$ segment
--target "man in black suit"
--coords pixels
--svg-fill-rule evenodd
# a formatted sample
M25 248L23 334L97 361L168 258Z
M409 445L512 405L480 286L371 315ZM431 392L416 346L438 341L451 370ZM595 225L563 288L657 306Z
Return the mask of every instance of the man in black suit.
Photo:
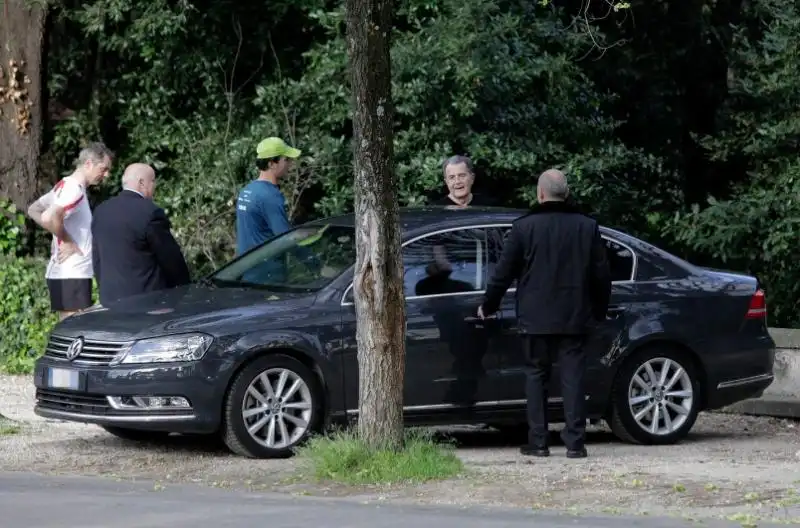
M596 323L605 319L610 299L611 279L606 253L597 222L566 202L568 195L567 179L561 171L550 169L539 177L537 189L538 207L513 223L494 274L490 280L478 316L484 317L497 311L503 297L513 280L517 279L517 311L520 331L525 334L526 358L528 365L527 388L529 436L528 445L521 447L521 454L535 456L548 456L547 392L552 364L557 361L559 365L566 426L561 433L569 458L587 457L585 446L585 403L584 376L587 360L584 346L587 335Z
M120 194L100 204L94 211L92 223L93 248L92 252L93 266L99 289L100 303L104 305L123 298L151 291L179 286L191 282L188 268L180 248L170 230L170 223L163 210L152 201L155 187L155 172L149 165L138 163L127 166L122 179L123 189Z

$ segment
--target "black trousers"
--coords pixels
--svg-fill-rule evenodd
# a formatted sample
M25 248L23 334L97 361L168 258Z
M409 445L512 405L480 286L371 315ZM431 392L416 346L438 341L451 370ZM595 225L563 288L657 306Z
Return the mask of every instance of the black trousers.
M576 450L584 447L586 422L585 407L584 379L586 367L585 336L577 335L528 335L526 341L526 358L528 369L526 390L527 394L529 437L529 445L538 448L547 447L548 433L547 411L548 391L553 363L557 360L560 373L560 383L565 415L565 427L560 434L568 450Z

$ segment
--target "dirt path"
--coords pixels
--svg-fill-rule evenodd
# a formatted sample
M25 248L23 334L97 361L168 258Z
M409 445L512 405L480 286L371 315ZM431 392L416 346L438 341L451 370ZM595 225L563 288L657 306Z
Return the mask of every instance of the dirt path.
M417 485L358 488L315 483L305 477L297 459L261 461L234 457L221 447L177 437L161 445L137 445L116 439L98 427L43 420L32 414L33 390L28 378L0 376L0 413L18 422L17 433L0 435L0 470L108 476L115 478L154 480L156 488L174 482L193 482L222 487L247 488L316 495L348 496L362 500L462 505L475 504L550 509L574 512L630 513L679 516L692 519L725 518L753 526L763 519L800 525L800 424L788 421L718 414L702 414L690 439L679 445L664 447L633 446L617 442L605 428L594 428L589 439L590 458L572 461L563 457L563 448L555 447L550 459L523 460L514 445L493 431L455 429L450 432L459 445L458 453L468 467L464 475L454 480Z

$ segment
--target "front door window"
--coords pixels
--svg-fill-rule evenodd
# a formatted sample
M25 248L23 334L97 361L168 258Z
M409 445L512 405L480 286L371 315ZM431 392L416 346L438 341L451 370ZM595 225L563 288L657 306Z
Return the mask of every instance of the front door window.
M485 237L483 229L464 229L429 235L411 243L404 248L402 255L404 267L404 289L406 298L459 293L479 292L484 289L485 251Z
M486 278L486 237L484 228L474 228L432 234L409 244L403 249L404 276L407 316L407 380L417 381L406 383L405 401L424 406L436 406L442 409L453 408L471 409L476 402L491 400L496 396L487 376L487 370L494 371L499 365L499 358L489 353L491 325L480 322L475 316L483 297ZM417 389L423 386L427 388L424 394Z

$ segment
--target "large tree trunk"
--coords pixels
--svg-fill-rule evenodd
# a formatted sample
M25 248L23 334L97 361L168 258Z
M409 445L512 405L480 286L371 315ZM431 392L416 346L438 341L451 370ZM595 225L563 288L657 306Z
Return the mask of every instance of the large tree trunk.
M0 197L9 198L23 211L38 193L37 177L39 156L42 142L43 114L42 101L43 79L42 63L44 43L46 13L44 3L25 0L5 0L0 3L0 69L2 73L0 80Z
M354 283L359 373L359 433L362 440L371 448L400 448L403 438L403 395L405 356L405 303L403 293L400 251L401 234L397 201L397 187L393 167L393 112L391 94L390 39L392 28L392 0L346 0L346 21L354 106L354 183L357 257Z

